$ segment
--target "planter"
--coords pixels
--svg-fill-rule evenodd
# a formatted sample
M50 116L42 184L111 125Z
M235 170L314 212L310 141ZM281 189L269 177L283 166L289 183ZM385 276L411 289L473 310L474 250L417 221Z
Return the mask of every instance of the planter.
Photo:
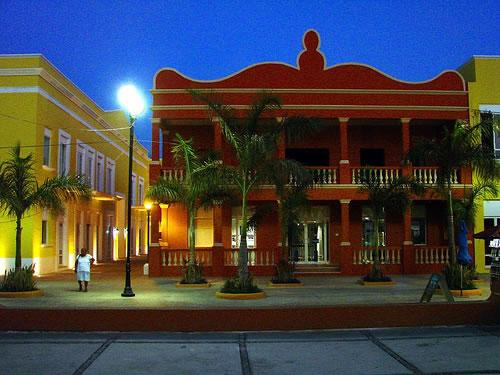
M295 283L277 283L269 282L268 285L268 287L275 288L288 288L301 287L305 285L301 282Z
M176 282L176 288L198 289L208 288L212 285L209 283L200 283L196 284L182 283L178 282L177 284Z
M450 291L453 296L460 297L479 296L483 295L481 289L470 289L468 290L450 290Z
M242 300L248 300L261 299L266 297L266 295L264 291L260 291L262 292L248 293L230 293L216 292L216 297L219 298L223 299Z
M392 281L368 281L361 280L357 281L362 285L367 286L391 286L396 285L396 282Z
M0 298L26 298L39 297L44 295L44 294L43 290L39 289L31 291L11 292L0 292Z

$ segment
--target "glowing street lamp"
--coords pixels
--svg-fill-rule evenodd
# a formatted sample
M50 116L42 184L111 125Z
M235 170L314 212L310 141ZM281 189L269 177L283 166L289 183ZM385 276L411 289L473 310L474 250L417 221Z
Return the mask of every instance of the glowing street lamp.
M129 164L127 210L127 228L132 228L131 222L132 190L133 149L134 139L134 124L138 116L144 111L145 107L144 101L138 90L132 84L128 84L121 87L118 92L118 100L120 104L129 114L130 128L129 151ZM125 287L121 297L134 297L135 295L132 290L131 285L131 263L130 265L131 230L127 230L127 236L126 259L126 268Z

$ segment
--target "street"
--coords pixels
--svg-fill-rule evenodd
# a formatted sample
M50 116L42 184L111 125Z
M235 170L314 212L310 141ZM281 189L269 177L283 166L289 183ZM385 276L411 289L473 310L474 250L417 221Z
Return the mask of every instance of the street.
M232 374L317 374L489 374L500 373L500 326L457 326L353 330L270 332L188 333L92 333L6 332L0 333L0 375L30 374Z

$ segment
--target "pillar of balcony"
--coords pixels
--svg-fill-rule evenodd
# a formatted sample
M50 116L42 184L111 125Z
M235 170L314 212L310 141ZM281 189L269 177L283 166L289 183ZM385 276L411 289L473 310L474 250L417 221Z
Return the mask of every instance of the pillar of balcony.
M350 220L349 207L351 200L349 199L340 199L341 219L341 238L340 247L341 245L340 254L340 263L342 271L348 272L352 264L351 256L349 250L351 245L350 238Z
M412 119L406 118L402 118L401 120L402 142L402 156L404 159L407 155L410 149L410 120ZM411 175L411 165L409 162L403 164L402 171L403 176L407 176Z
M152 161L159 161L159 150L160 146L159 139L159 119L153 119L152 128Z
M349 118L339 118L340 148L339 174L339 180L341 184L347 184L351 183L351 176L349 160L349 152L348 129L348 124Z
M213 241L214 245L212 257L212 269L213 274L223 274L224 262L223 232L223 205L217 205L213 207ZM214 150L219 153L221 160L224 160L223 151L223 142L222 131L220 123L218 120L213 120L213 134L214 138L213 140Z
M162 133L162 167L165 168L169 166L168 164L170 159L170 148L168 142L168 137L169 131L163 128L161 129Z
M286 137L284 132L281 132L281 134L279 138L278 143L277 158L280 159L285 159L286 145ZM283 118L281 117L277 117L276 119L278 123L281 123L283 120Z
M414 272L413 270L415 262L414 250L412 238L411 223L411 208L407 208L403 216L403 233L404 237L403 241L402 272L404 274L409 274Z

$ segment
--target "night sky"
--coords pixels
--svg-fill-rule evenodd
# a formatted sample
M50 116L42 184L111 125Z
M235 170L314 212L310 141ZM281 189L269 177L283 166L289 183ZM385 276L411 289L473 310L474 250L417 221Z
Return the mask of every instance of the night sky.
M20 53L41 53L105 110L117 109L116 92L121 83L133 82L141 89L150 105L153 76L160 68L171 67L195 79L218 79L257 62L277 61L295 65L304 32L310 28L317 29L321 38L321 48L327 59L327 66L347 62L358 62L371 65L399 79L411 81L428 80L444 70L457 68L473 55L500 55L500 1L337 1L331 0L319 1L237 0L117 1L106 0L96 1L0 0L0 54ZM150 111L136 123L137 137L150 150Z

